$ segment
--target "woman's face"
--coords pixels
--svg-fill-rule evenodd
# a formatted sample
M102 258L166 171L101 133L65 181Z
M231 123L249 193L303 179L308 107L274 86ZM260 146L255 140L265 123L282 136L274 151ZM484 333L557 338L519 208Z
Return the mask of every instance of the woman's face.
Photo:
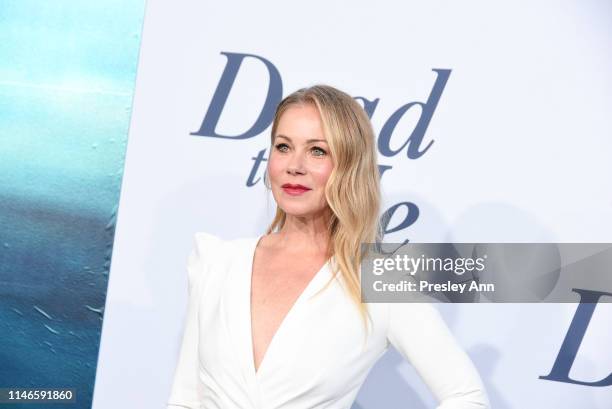
M328 208L325 196L325 186L333 168L333 164L318 111L313 104L292 105L283 113L278 123L268 163L268 174L273 195L279 207L289 215L300 216L309 216L317 214Z

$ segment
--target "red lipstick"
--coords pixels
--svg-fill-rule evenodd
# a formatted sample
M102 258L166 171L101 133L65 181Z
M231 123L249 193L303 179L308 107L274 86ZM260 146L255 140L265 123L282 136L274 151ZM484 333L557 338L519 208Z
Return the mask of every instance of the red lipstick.
M298 196L312 189L305 186L298 184L292 184L286 183L281 186L283 190L284 191L288 194L294 196Z

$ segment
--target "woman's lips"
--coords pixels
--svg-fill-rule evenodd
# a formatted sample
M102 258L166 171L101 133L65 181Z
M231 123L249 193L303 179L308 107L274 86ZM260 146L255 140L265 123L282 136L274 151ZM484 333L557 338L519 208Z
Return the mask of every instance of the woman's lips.
M298 196L303 194L311 189L298 185L289 185L287 184L282 186L283 191L284 191L288 194L294 196Z

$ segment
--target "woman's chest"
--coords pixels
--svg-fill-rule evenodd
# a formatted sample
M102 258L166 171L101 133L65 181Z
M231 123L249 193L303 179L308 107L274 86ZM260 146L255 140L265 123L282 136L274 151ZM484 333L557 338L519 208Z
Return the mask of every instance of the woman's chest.
M286 379L296 374L314 379L332 378L354 371L358 368L369 368L387 347L384 309L374 306L370 310L371 324L367 338L363 321L355 305L347 296L338 281L334 281L324 290L317 294L331 276L328 269L324 269L309 282L281 320L268 343L264 358L260 363L256 376L260 377L285 375ZM250 296L250 281L244 279L244 275L234 271L227 274L226 279L219 283L216 290L205 293L200 305L199 316L199 353L201 366L210 374L221 373L231 377L230 372L251 376L255 375Z

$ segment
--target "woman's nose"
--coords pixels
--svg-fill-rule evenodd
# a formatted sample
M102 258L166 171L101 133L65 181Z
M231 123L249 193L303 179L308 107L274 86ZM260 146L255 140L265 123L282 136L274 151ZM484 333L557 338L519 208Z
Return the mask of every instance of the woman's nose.
M293 174L301 174L305 173L304 160L303 155L299 152L294 153L296 154L291 155L291 157L289 161L288 160L287 169L288 173Z

